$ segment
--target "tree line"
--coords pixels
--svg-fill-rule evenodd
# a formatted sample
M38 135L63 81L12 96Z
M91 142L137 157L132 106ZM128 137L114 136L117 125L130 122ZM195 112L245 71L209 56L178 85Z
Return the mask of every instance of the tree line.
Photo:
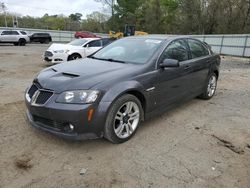
M88 15L83 20L81 13L72 14L68 16L60 15L50 15L46 14L39 18L28 16L17 17L19 27L61 30L70 30L74 31L79 30L86 30L94 32L108 32L109 30L118 31L123 31L125 25L135 25L137 30L144 31L150 33L185 34L231 34L250 33L250 0L166 0L94 0L104 4L105 11L101 12L94 12ZM0 26L5 26L5 14L0 14ZM7 14L6 19L10 27L12 23L12 16Z

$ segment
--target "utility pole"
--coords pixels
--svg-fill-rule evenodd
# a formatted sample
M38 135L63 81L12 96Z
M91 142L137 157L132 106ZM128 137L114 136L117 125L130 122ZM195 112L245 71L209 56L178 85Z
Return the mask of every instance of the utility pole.
M14 15L13 17L12 15L13 27L16 28L18 27L18 20L16 15Z

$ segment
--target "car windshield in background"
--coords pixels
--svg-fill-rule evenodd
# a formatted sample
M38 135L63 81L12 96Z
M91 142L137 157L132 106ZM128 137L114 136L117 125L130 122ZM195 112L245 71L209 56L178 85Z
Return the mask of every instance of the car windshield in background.
M77 40L73 40L73 41L67 44L75 46L82 46L83 45L88 41L84 39L75 39Z
M162 40L156 39L133 38L132 38L129 38L125 39L121 39L112 43L98 52L91 57L97 59L116 61L119 62L126 62L130 63L143 64L147 62L155 52L161 44Z

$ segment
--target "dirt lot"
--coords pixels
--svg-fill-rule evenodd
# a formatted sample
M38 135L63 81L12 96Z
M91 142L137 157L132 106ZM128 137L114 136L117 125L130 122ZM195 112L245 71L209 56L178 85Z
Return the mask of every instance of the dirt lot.
M25 109L23 97L25 88L29 86L37 72L46 67L41 60L41 56L47 47L46 45L27 45L26 47L0 46L0 113L1 117L0 126L0 187L47 187L158 187L243 187L249 187L250 173L250 150L247 146L250 142L250 60L224 57L222 62L220 79L216 96L210 101L195 99L158 117L146 122L142 125L133 139L121 145L114 145L103 139L78 142L66 141L33 129L26 121L25 114ZM79 175L82 168L88 169L84 175Z

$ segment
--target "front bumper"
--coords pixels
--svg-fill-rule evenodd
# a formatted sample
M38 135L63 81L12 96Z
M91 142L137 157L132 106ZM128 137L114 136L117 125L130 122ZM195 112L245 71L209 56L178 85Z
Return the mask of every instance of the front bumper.
M68 58L69 55L65 53L54 53L50 51L48 51L52 53L52 56L48 56L44 54L43 56L43 60L47 63L51 64L55 64L60 63L67 62Z
M78 140L95 139L102 137L95 134L91 133L80 134L76 133L66 133L62 132L52 129L51 128L51 127L45 124L39 122L35 122L30 112L28 110L27 113L27 118L30 124L35 128L42 131L50 133L62 138L73 140Z
M25 97L26 104L27 108L27 118L31 125L36 128L63 138L75 140L94 139L103 137L103 133L106 117L106 113L109 107L110 103L105 102L101 102L97 104L85 104L81 105L77 104L66 104L56 103L55 100L58 95L54 94L46 103L45 105L34 105ZM90 122L88 119L88 112L90 109L94 109L94 113ZM70 129L70 125L73 125L74 129Z

